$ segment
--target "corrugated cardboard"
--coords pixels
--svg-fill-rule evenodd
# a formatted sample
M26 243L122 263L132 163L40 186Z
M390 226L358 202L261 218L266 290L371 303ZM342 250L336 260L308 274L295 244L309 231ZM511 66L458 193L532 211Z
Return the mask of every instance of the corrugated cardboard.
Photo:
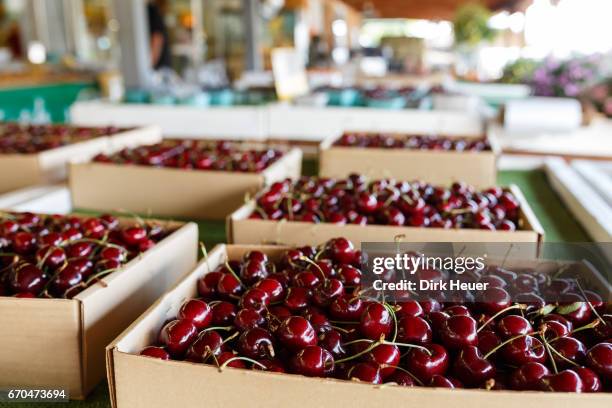
M260 174L217 171L188 170L143 166L133 166L91 162L87 163L71 164L69 181L74 207L101 210L114 210L121 209L143 214L150 213L159 216L172 216L205 219L223 219L234 210L242 205L247 194L252 195L264 186L276 181L288 178L295 179L300 176L302 155L300 150L294 148Z
M104 347L162 294L193 269L197 261L198 229L194 223L185 224L165 222L166 226L177 230L150 250L128 263L121 269L103 278L104 284L98 283L90 287L72 299L20 299L0 296L0 388L15 387L48 387L65 388L70 394L71 399L82 399L103 379L105 371Z
M161 130L157 127L152 126L129 130L109 137L105 136L33 154L0 154L0 193L34 185L53 183L65 180L67 176L67 164L71 161L87 161L99 153L114 151L127 146L144 143L154 143L161 140Z
M322 177L345 178L352 173L362 174L371 179L386 178L390 177L402 180L421 180L440 185L449 185L456 181L462 181L479 188L486 188L495 185L497 173L496 164L496 157L498 150L492 141L492 151L474 152L463 152L426 150L344 147L332 145L338 140L339 136L333 136L322 142L319 148L320 155L319 174ZM479 138L483 136L467 135L463 137ZM394 136L401 137L400 133Z
M228 242L236 244L274 244L295 245L319 244L336 237L344 237L356 243L367 242L393 242L396 236L403 235L403 242L532 242L537 243L542 242L544 233L543 229L520 190L514 185L509 187L520 202L521 207L520 220L523 229L512 232L504 231L494 231L475 229L452 229L430 228L400 227L376 225L339 225L327 223L316 224L283 220L279 221L248 219L256 205L254 201L249 202L228 217L227 224Z
M237 259L255 247L249 246L231 246L220 245L210 252L208 260L201 262L193 272L155 304L112 343L107 347L107 366L111 401L114 408L135 408L200 407L204 405L214 407L240 407L245 406L258 408L291 407L323 407L360 408L385 407L439 407L452 405L457 408L481 406L500 408L540 408L545 407L580 408L602 408L612 406L612 394L584 394L496 391L429 388L416 387L410 388L388 385L375 385L331 379L309 378L297 375L227 368L220 372L214 366L176 361L164 361L137 355L142 348L155 342L162 325L174 316L183 301L196 295L196 280L227 259ZM284 247L257 247L273 258L281 254Z

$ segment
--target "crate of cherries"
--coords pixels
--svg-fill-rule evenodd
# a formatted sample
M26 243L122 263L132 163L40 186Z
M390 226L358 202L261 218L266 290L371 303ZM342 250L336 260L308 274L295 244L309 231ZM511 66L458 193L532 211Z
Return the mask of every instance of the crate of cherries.
M331 137L323 141L319 147L320 153L320 164L319 175L326 177L346 177L352 173L361 173L376 177L392 177L404 180L425 179L433 183L448 184L459 179L480 187L492 186L496 181L496 158L499 148L487 137L479 135L473 136L454 136L355 132L348 132L338 136Z
M170 233L160 224L155 223L126 225L121 226L118 219L111 215L103 215L99 217L81 218L73 216L49 215L39 215L31 213L1 213L0 218L0 296L13 296L23 298L71 298L120 268L126 263L148 250Z
M13 122L7 122L5 123L0 123L0 154L33 154L101 137L110 136L117 134L124 130L114 127L77 127L66 125L55 124L43 125L25 125Z
M186 140L170 139L157 144L124 149L111 155L100 154L93 158L95 162L122 164L201 170L230 171L256 173L263 171L281 158L284 153L280 150L266 147L250 148L245 145L226 141Z
M492 266L470 271L463 277L464 281L488 283L488 290L461 303L451 296L438 292L420 301L403 298L394 302L382 300L364 286L359 252L348 239L335 238L318 247L309 246L280 249L273 247L224 247L225 257L202 261L210 264L211 272L188 278L191 285L197 285L197 297L183 301L175 317L157 329L156 341L140 350L140 355L163 360L174 360L214 367L226 375L226 367L268 372L412 387L475 388L490 390L541 391L581 393L612 391L612 322L609 305L600 296L559 273L549 274L523 268L514 271L506 267ZM211 391L215 389L215 377L204 377L207 372L190 370L188 375L202 375ZM443 278L448 272L436 270L419 270L422 276ZM158 304L148 313L162 316L168 310L166 304ZM181 382L169 385L161 393L178 394ZM546 302L542 293L556 293L561 302ZM117 343L134 342L138 334L130 333ZM169 292L172 299L184 299L186 294ZM140 319L153 330L150 315ZM122 372L122 379L129 382L130 376ZM149 369L162 369L157 364Z
M474 242L487 241L488 232L503 234L508 240L515 234L526 241L537 242L541 235L539 225L517 187L506 188L494 187L480 190L461 182L454 183L448 188L421 182L410 182L387 179L368 181L364 176L353 174L344 179L302 177L294 183L289 180L275 183L257 195L253 201L234 213L231 220L233 242L248 243L252 232L259 233L264 241L275 242L275 235L281 234L281 238L290 237L289 233L282 235L283 230L292 228L306 230L305 223L314 224L322 231L334 230L337 235L342 233L351 234L348 238L361 241L386 240L404 232L408 239L412 236L424 241L446 239L449 243L457 239L457 230ZM251 222L259 223L251 231L247 225ZM268 230L259 224L269 225Z

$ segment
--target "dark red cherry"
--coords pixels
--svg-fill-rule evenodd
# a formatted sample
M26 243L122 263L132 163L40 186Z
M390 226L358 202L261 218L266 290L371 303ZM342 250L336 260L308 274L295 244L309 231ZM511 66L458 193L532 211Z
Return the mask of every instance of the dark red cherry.
M272 335L267 330L258 327L254 327L243 332L238 339L238 350L245 356L254 359L274 357L275 354L273 345L275 344Z
M216 293L219 279L223 276L223 273L218 271L214 271L208 273L203 277L198 280L198 292L201 297L208 299Z
M12 239L12 244L14 252L20 254L25 255L29 254L35 250L36 239L34 235L28 232L21 231L15 233Z
M403 317L408 316L422 317L424 313L423 308L419 302L412 300L408 301L398 302L396 306L400 309L396 311L396 315L399 320Z
M341 281L343 282L345 286L352 287L360 285L362 280L362 272L358 269L353 266L344 264L340 267L338 272L340 276Z
M196 299L192 299L184 302L181 306L177 315L178 320L179 319L187 320L192 322L199 331L209 326L212 321L213 315L211 309L206 302Z
M356 253L352 243L348 240L344 238L337 238L331 240L328 244L328 248L330 252L332 259L341 264L352 264L355 260L355 255Z
M270 303L270 297L267 292L261 289L257 288L251 288L244 292L240 300L240 306L243 308L251 308L260 311L264 310Z
M217 285L217 293L226 298L230 298L232 296L238 296L242 291L242 286L240 282L233 274L229 273L224 273L219 279Z
M511 296L509 294L506 290L502 288L492 287L480 293L478 305L483 312L493 315L493 314L497 313L510 306L512 302Z
M264 368L257 364L254 364L252 368L255 370L259 370L278 373L285 373L286 371L284 364L278 359L258 359L258 363L264 366Z
M603 342L595 345L588 350L586 357L586 365L598 374L604 381L612 381L612 343Z
M388 309L380 303L370 303L365 309L361 317L359 328L360 332L367 338L374 340L378 340L382 337L387 337L390 333L392 328L393 322L391 315Z
M256 282L266 278L269 273L266 267L265 263L253 260L251 260L241 265L240 271L240 279L247 284L252 284Z
M502 348L501 352L504 359L507 363L516 366L520 366L529 362L535 362L544 363L546 360L546 350L543 344L535 337L527 335L523 337L517 338L511 341Z
M426 346L429 353L421 349L413 348L409 353L406 359L406 365L407 369L424 383L429 383L434 376L439 375L445 375L449 365L449 355L443 346L436 344L431 344Z
M143 241L147 238L147 230L141 227L135 226L133 227L129 227L121 231L121 235L124 242L129 246L135 247L139 245Z
M323 377L328 376L334 371L334 360L332 354L324 348L314 345L308 345L299 351L292 360L292 366L294 371L299 374L312 377Z
M270 298L270 302L277 302L285 297L285 290L283 286L277 279L271 278L267 278L256 283L255 287L260 289L264 291L268 294Z
M603 387L600 379L595 372L588 368L584 367L575 367L571 369L576 372L579 376L582 382L583 386L582 392L592 393L593 392L600 392Z
M332 318L342 321L355 321L360 319L364 309L364 302L359 298L346 295L337 298L329 305L329 312Z
M210 330L201 332L193 343L189 347L185 355L185 359L192 362L202 363L207 361L212 355L218 355L224 350L222 336L217 332L213 330Z
M170 355L175 358L181 358L195 339L197 335L197 330L195 326L191 321L185 320L174 320L165 324L160 333L159 342L163 344Z
M335 299L343 295L344 293L344 284L338 279L333 278L329 279L326 279L318 288L314 289L312 298L313 302L316 306L322 307L326 307Z
M236 316L236 308L231 302L221 301L215 304L211 307L212 315L212 323L215 325L222 325L220 326L231 324L234 320Z
M392 383L396 384L400 386L405 386L409 387L417 385L414 379L407 373L403 371L397 371L385 380L386 383Z
M265 323L265 319L260 311L250 308L244 308L239 310L234 320L234 325L239 331L243 331L255 327L260 327Z
M421 344L422 345L431 343L432 337L432 331L430 325L423 318L409 315L401 318L398 322L398 334L397 336L399 341L405 343Z
M461 349L455 360L453 367L455 375L465 383L473 386L481 384L490 379L495 377L496 371L495 367L490 362L486 360L476 346L467 346Z
M551 342L549 346L555 349L562 357L553 352L553 357L556 362L558 368L567 368L573 366L568 360L581 365L585 358L587 350L582 342L572 337L561 337Z
M8 274L8 285L11 291L15 293L21 293L26 292L34 295L38 295L45 285L47 281L47 279L41 269L34 265L26 263L22 263L13 267L12 269Z
M457 388L461 388L457 386L457 382L451 379L441 375L434 375L428 385L429 387L448 388L452 389Z
M307 288L303 287L290 287L287 292L287 295L284 301L284 305L289 309L294 312L302 310L307 307L310 303L311 295L311 290Z
M572 392L577 393L582 392L584 387L580 377L574 370L565 370L558 373L542 377L539 381L539 389L544 391L567 392Z
M150 357L156 358L164 360L168 360L170 359L170 355L169 354L164 348L155 346L149 346L140 351L140 355Z
M439 333L440 339L442 341L443 345L450 349L460 349L469 346L476 346L478 342L477 324L476 320L469 316L457 315L455 316L451 316L442 322Z
M380 369L380 374L383 380L387 378L395 372L400 360L400 352L397 346L389 344L380 344L364 356L364 360L379 365Z
M358 363L352 366L349 370L346 377L350 380L355 380L368 383L375 384L381 384L382 382L381 370L377 364L369 363Z
M332 329L321 334L318 342L319 346L325 349L331 353L336 358L340 358L346 355L346 350L343 345L344 341L341 334L337 331Z
M499 320L496 326L496 331L499 336L504 340L520 335L532 333L533 329L529 321L521 316L515 315L508 315Z
M536 362L528 362L530 363L523 364L510 375L510 385L512 389L519 390L539 390L539 381L544 377L550 375L549 369L543 364Z
M316 333L309 321L302 317L298 316L291 316L283 321L276 333L278 339L284 346L291 350L299 350L307 346L313 346L317 344L317 338Z
M220 366L225 364L225 368L226 367L245 369L246 367L244 360L238 359L234 359L238 356L231 351L224 351L216 357L216 362L214 362Z

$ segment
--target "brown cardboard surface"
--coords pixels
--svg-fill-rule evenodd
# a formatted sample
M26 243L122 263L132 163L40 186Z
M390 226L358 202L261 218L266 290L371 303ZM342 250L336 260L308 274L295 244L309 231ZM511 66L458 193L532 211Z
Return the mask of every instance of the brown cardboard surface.
M320 158L319 175L323 177L345 178L352 173L362 174L371 179L386 178L390 177L402 180L422 180L436 184L448 185L456 181L462 181L480 188L485 188L495 185L497 175L495 150L480 152L463 152L399 149L344 147L332 145L338 139L337 135L320 144Z
M165 222L166 226L177 229L153 248L127 264L120 270L105 277L102 282L91 286L73 299L21 299L0 297L0 387L19 385L23 387L66 387L70 392L71 399L83 399L104 376L104 347L162 294L193 269L197 261L198 233L196 223L185 224Z
M198 245L198 230L195 224L189 223L158 244L155 251L148 251L126 265L123 269L112 274L103 280L106 286L94 285L76 297L82 303L82 319L83 327L82 336L84 387L86 394L105 377L105 356L101 351L126 327L145 310L155 300L193 269L197 261Z
M493 231L474 229L451 229L429 228L401 227L374 225L361 226L357 225L339 225L327 223L314 224L310 223L283 220L279 221L248 219L256 204L252 201L246 204L228 217L228 242L235 244L273 244L296 245L319 244L336 237L345 237L358 244L362 242L393 242L396 236L403 235L403 242L533 242L538 243L543 241L543 229L517 186L510 186L511 191L515 194L521 205L520 219L524 229L512 232L504 231Z
M38 184L43 182L43 177L40 168L37 155L29 155L9 154L7 155L0 155L0 193L5 193L17 189Z
M244 203L246 195L253 195L267 183L290 177L296 179L301 171L301 153L296 149L292 149L283 157L260 174L214 171L183 170L181 169L118 165L105 163L74 163L70 165L70 174L69 183L74 207L98 210L114 210L121 209L143 214L148 213L160 216L172 216L205 219L222 219Z
M30 387L62 387L68 390L72 398L82 398L81 381L81 353L80 344L81 310L78 300L54 299L23 299L0 297L0 379L0 389L13 386Z
M212 250L207 261L202 261L190 275L151 307L107 348L107 362L111 400L114 408L199 407L204 403L208 406L219 407L247 406L252 407L325 407L368 408L382 406L392 407L417 406L443 406L451 404L456 407L486 406L495 408L526 407L598 408L609 407L612 403L612 394L584 394L439 389L417 387L411 388L388 385L374 385L331 379L309 378L304 376L227 368L220 372L214 366L185 362L160 360L136 355L142 348L155 342L158 332L165 321L174 316L183 301L195 295L197 279L227 259L236 259L254 247L247 246L229 246L221 245ZM282 252L282 247L259 247L262 251L273 256Z
M47 183L53 183L65 180L67 176L67 164L72 161L82 162L88 161L98 153L114 151L124 147L131 147L146 143L155 143L161 140L161 131L159 127L151 126L138 128L119 133L113 136L103 136L77 143L68 145L34 154L12 154L0 155L0 193L2 193L29 186Z

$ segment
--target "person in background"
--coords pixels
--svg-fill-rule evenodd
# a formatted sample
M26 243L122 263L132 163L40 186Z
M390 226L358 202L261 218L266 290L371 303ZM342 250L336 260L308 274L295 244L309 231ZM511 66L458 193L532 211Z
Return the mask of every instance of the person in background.
M156 0L148 2L147 9L150 35L151 57L152 65L155 70L166 67L171 67L171 56L168 30L164 21L164 16L167 9L167 1L163 0Z

